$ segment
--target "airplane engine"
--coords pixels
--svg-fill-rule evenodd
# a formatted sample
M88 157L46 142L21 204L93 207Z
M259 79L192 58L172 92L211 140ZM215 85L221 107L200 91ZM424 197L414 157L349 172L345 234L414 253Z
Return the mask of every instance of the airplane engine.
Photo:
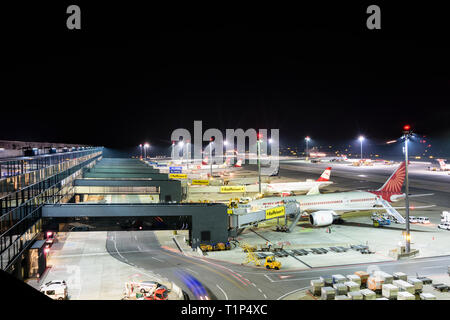
M393 194L395 195L391 195L390 198L391 202L396 202L402 200L406 199L405 198L405 194Z
M321 210L323 211L318 211L314 212L309 215L311 224L314 226L327 226L332 224L335 219L335 216L337 216L335 212L331 210Z

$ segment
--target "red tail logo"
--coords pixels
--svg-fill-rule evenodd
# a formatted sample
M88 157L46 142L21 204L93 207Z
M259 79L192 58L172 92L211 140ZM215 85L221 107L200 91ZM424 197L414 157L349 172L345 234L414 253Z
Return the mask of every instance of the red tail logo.
M331 167L328 167L316 181L321 182L325 181L329 181L330 176L331 172Z
M380 191L392 193L401 193L401 191L405 178L405 162L402 162L395 172L393 173L383 186L379 189L376 191Z

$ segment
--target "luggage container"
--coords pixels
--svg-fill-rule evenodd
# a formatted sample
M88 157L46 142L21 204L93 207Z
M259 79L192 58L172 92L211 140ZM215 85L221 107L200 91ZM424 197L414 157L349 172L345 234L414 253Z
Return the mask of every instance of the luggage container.
M335 297L335 300L352 300L351 298L346 295L339 295Z
M359 276L361 280L361 286L366 286L368 277L369 277L369 274L367 272L363 271L359 271L355 272L355 275Z
M421 293L423 289L423 282L420 280L414 277L409 277L407 282L413 285L415 290L414 293Z
M423 300L436 300L436 296L432 295L434 294L428 293L421 293L420 295L420 299Z
M323 281L325 287L326 286L332 286L333 283L332 276L320 276L320 278L319 279Z
M394 274L393 272L393 276L394 280L400 280L407 281L407 275L405 273L401 272L395 272Z
M355 291L349 292L348 291L347 296L351 298L351 300L363 300L363 296L361 292L361 291L357 290L359 291Z
M370 275L367 282L367 288L373 291L381 291L382 289L382 285L384 284L384 280L379 276Z
M394 280L393 283L393 285L397 286L399 289L399 293L405 291L411 293L409 294L414 294L415 292L415 286L403 280Z
M426 277L417 277L417 279L421 280L423 283L423 285L432 284L432 280L430 278Z
M336 295L346 295L348 291L348 289L346 285L342 283L337 283L333 284L333 287L336 291Z
M360 291L363 296L363 300L375 300L376 298L376 293L373 291L369 289L364 289Z
M346 285L347 289L349 292L354 291L359 291L360 289L360 285L357 283L353 281L348 281L344 283Z
M333 284L338 283L342 283L342 285L345 281L346 282L347 278L340 274L334 274L336 275L332 275Z
M409 292L405 291L400 291L399 290L397 299L400 300L415 300L415 296Z
M324 287L324 283L322 280L318 279L315 279L310 281L311 287L311 293L316 296L322 295L321 294L321 288Z
M374 275L379 277L383 280L384 284L392 284L393 280L393 276L392 275L380 270L378 270L374 272Z
M331 287L322 287L321 290L321 300L334 300L335 296L336 296L335 291L335 289Z
M382 287L382 296L391 300L393 300L397 299L399 288L392 284L383 284Z
M354 275L347 275L347 277L348 281L352 281L356 283L360 286L361 286L361 279L358 275L352 274Z

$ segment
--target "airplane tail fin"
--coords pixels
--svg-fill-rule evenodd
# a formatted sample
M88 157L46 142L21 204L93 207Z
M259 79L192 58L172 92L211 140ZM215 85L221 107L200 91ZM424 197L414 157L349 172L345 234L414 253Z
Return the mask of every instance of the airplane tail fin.
M443 168L446 166L445 160L441 159L436 159L439 163L440 167Z
M401 191L405 178L405 162L403 161L396 170L389 178L382 187L376 191L380 191L392 193L401 193Z
M322 174L316 181L321 182L325 181L329 181L330 178L331 170L333 168L329 167L327 168L326 168L324 172Z
M239 159L235 165L235 167L242 167L242 161L240 158L240 161Z
M229 166L231 162L231 158L229 157L227 157L225 163L226 166Z
M207 165L208 163L208 157L206 157L202 160L202 164L204 165Z

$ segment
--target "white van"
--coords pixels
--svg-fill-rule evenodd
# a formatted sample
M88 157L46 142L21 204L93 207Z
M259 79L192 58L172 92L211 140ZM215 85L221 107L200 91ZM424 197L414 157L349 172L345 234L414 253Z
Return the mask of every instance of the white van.
M418 223L427 224L431 223L430 222L429 217L418 217L417 220Z
M67 286L66 286L59 284L52 284L50 285L41 287L41 292L52 299L57 300L63 300L67 299L68 294L67 293Z

